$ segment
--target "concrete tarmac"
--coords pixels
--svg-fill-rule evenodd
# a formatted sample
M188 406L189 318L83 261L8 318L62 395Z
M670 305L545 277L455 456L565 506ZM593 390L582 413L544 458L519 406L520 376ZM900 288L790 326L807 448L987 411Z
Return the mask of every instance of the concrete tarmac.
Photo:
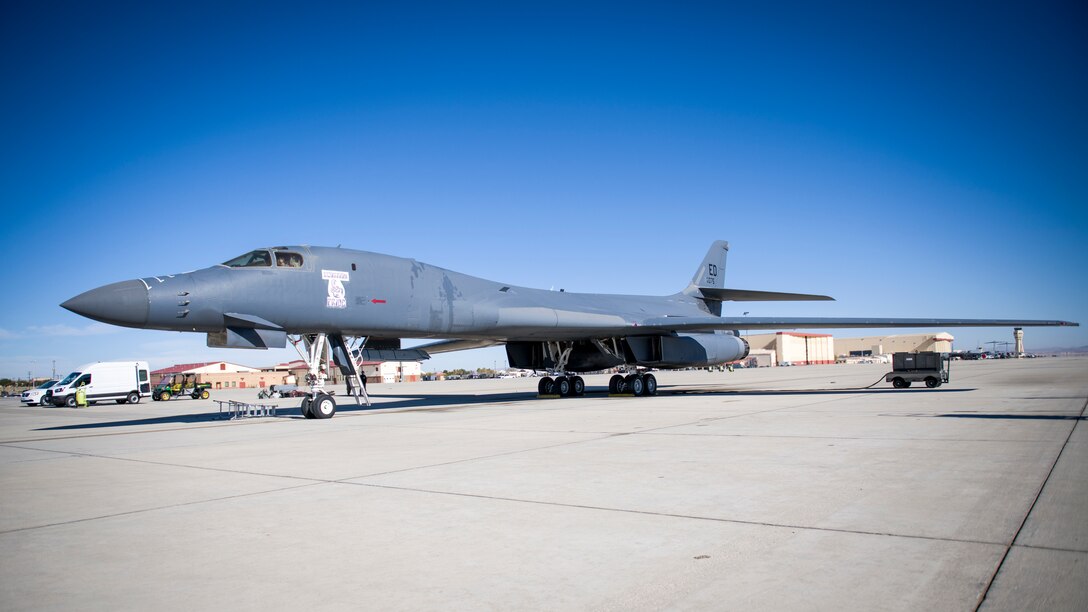
M341 395L338 415L328 421L302 420L295 400L276 400L278 417L219 421L214 402L187 399L78 409L29 407L0 399L0 610L380 609L807 610L1088 610L1088 358L953 363L952 382L938 389L865 388L890 368L886 365L820 366L743 370L731 373L659 372L660 395L652 398L607 398L605 376L589 376L586 398L536 399L536 379L457 381L370 386L374 408L357 408ZM213 399L257 400L251 389L214 392Z

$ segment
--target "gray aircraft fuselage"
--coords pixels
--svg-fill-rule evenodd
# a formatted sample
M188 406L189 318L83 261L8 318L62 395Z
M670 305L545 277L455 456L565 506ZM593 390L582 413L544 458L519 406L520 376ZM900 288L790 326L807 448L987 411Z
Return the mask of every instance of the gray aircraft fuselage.
M749 347L736 331L768 329L1077 325L1065 321L993 319L759 318L721 316L722 301L830 300L827 296L729 289L723 286L728 242L714 242L685 290L666 296L610 295L541 290L485 280L405 258L341 248L297 246L258 249L222 264L186 273L125 281L90 290L63 303L62 307L96 320L128 327L208 333L208 346L235 348L272 348L286 346L287 335L325 334L368 338L366 347L399 349L401 338L431 338L444 340L420 347L430 353L505 343L511 367L589 371L626 364L662 368L712 365L745 358Z
M98 288L64 303L66 308L106 323L137 328L198 332L219 332L229 325L223 313L243 313L267 321L292 334L327 332L352 336L416 338L501 338L517 340L581 338L596 327L613 334L616 326L632 326L651 316L705 316L710 312L701 300L682 294L663 297L589 294L535 289L490 281L404 258L341 248L295 246L277 250L302 255L302 267L268 266L231 267L220 265L181 274L148 277ZM335 281L343 288L343 296L333 296Z

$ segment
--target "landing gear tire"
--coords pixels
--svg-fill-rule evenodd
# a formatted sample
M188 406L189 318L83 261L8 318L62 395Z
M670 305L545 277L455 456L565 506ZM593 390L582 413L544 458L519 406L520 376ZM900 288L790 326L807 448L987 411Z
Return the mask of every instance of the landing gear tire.
M584 395L585 389L585 384L583 379L579 376L575 376L570 379L571 383L571 395L576 397L580 397Z
M895 377L892 382L894 388L906 388L908 385L906 381L899 377Z
M657 382L655 377L651 374L647 374L643 376L643 378L645 387L644 391L644 395L648 396L652 396L656 395L657 389Z
M336 403L334 398L326 393L318 394L311 405L311 412L316 419L327 419L332 417L336 411Z
M569 379L565 376L558 376L554 382L554 392L561 397L568 397L571 393L571 384Z
M139 403L140 398L139 394L135 392L130 392L126 399L127 403L131 404L135 404Z
M644 395L645 391L645 382L642 376L632 374L625 377L625 388L636 397Z
M554 394L555 381L551 378L546 376L541 379L538 384L538 395L550 395Z
M307 396L302 400L301 407L301 411L303 416L307 419L311 419L315 418L311 409L312 399Z
M609 381L608 390L609 394L616 394L621 393L624 381L624 377L620 374L616 374L611 377Z
M941 386L941 381L933 377L928 377L925 379L925 383L928 388L935 388Z

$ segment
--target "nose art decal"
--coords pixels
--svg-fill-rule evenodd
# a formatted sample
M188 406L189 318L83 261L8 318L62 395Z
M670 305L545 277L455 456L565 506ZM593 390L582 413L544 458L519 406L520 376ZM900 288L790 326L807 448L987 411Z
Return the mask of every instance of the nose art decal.
M322 278L328 281L326 308L334 308L343 309L347 307L346 291L343 285L344 282L349 282L349 273L345 271L326 270L322 269Z

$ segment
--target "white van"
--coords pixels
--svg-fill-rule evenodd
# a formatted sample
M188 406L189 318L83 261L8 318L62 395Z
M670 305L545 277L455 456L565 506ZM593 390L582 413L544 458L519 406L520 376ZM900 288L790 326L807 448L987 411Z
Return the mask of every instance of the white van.
M76 406L76 391L79 386L84 385L88 403L114 399L118 404L127 403L137 404L142 397L151 396L148 361L125 361L123 362L101 362L86 364L64 378L52 388L52 401L55 406Z

